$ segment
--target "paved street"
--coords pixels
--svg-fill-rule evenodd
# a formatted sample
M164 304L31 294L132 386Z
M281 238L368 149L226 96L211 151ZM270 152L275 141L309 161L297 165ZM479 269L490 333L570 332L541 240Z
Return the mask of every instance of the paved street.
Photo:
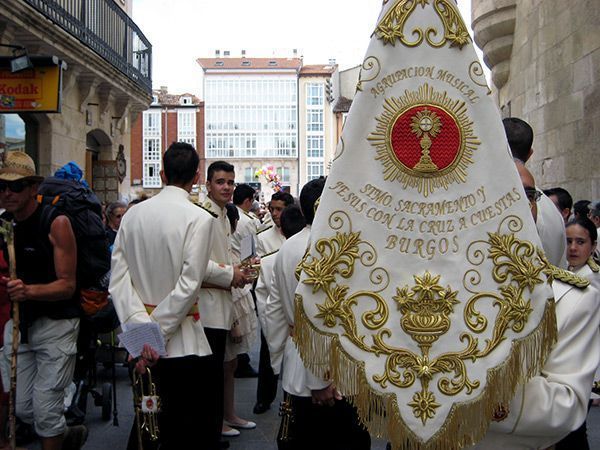
M87 444L83 446L85 450L119 450L125 448L128 435L132 422L132 395L127 375L127 370L120 366L117 371L118 416L119 426L114 428L112 421L104 422L101 418L101 408L93 406L93 401L90 396L87 417L87 422L90 432ZM261 415L253 415L252 410L255 398L256 379L237 379L236 384L236 390L238 411L242 417L255 421L258 425L255 430L243 431L240 437L230 439L231 450L276 450L275 438L279 424L278 411L274 404L271 410ZM596 407L591 410L588 420L588 430L591 450L600 450L600 408ZM385 450L385 442L376 439L373 443L372 450ZM99 367L99 378L107 377L111 374ZM254 367L259 356L255 353L251 355ZM30 446L32 450L40 449L38 443Z

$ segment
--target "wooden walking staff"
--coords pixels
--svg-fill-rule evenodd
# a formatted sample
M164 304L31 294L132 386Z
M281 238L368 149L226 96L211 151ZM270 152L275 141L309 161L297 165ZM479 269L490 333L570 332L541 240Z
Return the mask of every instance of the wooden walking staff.
M15 409L16 393L17 363L17 353L19 342L19 306L18 302L12 302L12 318L13 322L12 335L12 345L11 364L10 381L9 404L9 427L10 449L16 450L16 413ZM16 262L14 242L14 233L12 221L2 220L0 226L0 232L6 243L8 252L9 276L11 280L17 279L16 268Z

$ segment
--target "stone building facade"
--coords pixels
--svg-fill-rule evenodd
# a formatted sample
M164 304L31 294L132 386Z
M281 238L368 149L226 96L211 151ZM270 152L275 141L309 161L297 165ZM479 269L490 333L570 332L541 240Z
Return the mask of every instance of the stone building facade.
M533 157L528 165L534 174L538 185L544 188L560 186L568 190L575 200L583 199L600 200L600 163L598 157L600 145L600 26L600 1L593 0L472 0L472 23L476 42L484 53L484 61L491 70L495 94L504 117L510 116L523 118L531 124L535 133Z
M23 47L30 56L55 56L64 63L62 86L62 105L59 113L42 113L38 112L4 115L4 122L22 120L25 150L34 158L41 175L49 175L69 161L75 161L83 170L86 178L102 200L109 202L128 195L130 188L130 135L132 120L151 103L151 45L130 17L131 0L88 0L81 2L66 0L2 0L0 10L0 44ZM11 56L10 48L0 46L0 55Z

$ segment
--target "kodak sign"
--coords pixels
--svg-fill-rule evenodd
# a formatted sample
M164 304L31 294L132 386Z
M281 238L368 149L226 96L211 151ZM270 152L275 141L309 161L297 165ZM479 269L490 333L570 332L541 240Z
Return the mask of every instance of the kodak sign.
M38 61L34 61L34 68L12 73L4 64L0 65L0 113L43 112L60 112L61 95L61 66L54 64L40 66Z

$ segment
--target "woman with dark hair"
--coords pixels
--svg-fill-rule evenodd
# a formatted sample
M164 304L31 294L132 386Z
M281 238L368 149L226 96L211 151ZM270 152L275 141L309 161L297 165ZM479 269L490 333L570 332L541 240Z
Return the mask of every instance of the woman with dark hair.
M569 269L577 275L590 281L591 285L595 288L600 291L600 267L594 259L593 255L596 249L597 241L597 230L595 224L589 219L585 217L579 217L566 224L567 250L567 258L569 265ZM576 448L584 450L590 448L588 443L587 434L587 425L585 421L578 429L572 432L554 446L556 450L568 450ZM598 369L594 378L596 381L600 374ZM593 400L595 405L598 400Z
M232 235L234 233L237 227L237 223L239 220L239 213L237 209L234 204L230 203L229 203L227 204L226 205L226 211L227 217L230 223L231 231Z
M578 275L589 280L592 285L600 291L600 267L593 257L597 244L597 230L593 222L587 218L579 218L573 220L566 225L567 247L567 258L569 265L569 269Z

